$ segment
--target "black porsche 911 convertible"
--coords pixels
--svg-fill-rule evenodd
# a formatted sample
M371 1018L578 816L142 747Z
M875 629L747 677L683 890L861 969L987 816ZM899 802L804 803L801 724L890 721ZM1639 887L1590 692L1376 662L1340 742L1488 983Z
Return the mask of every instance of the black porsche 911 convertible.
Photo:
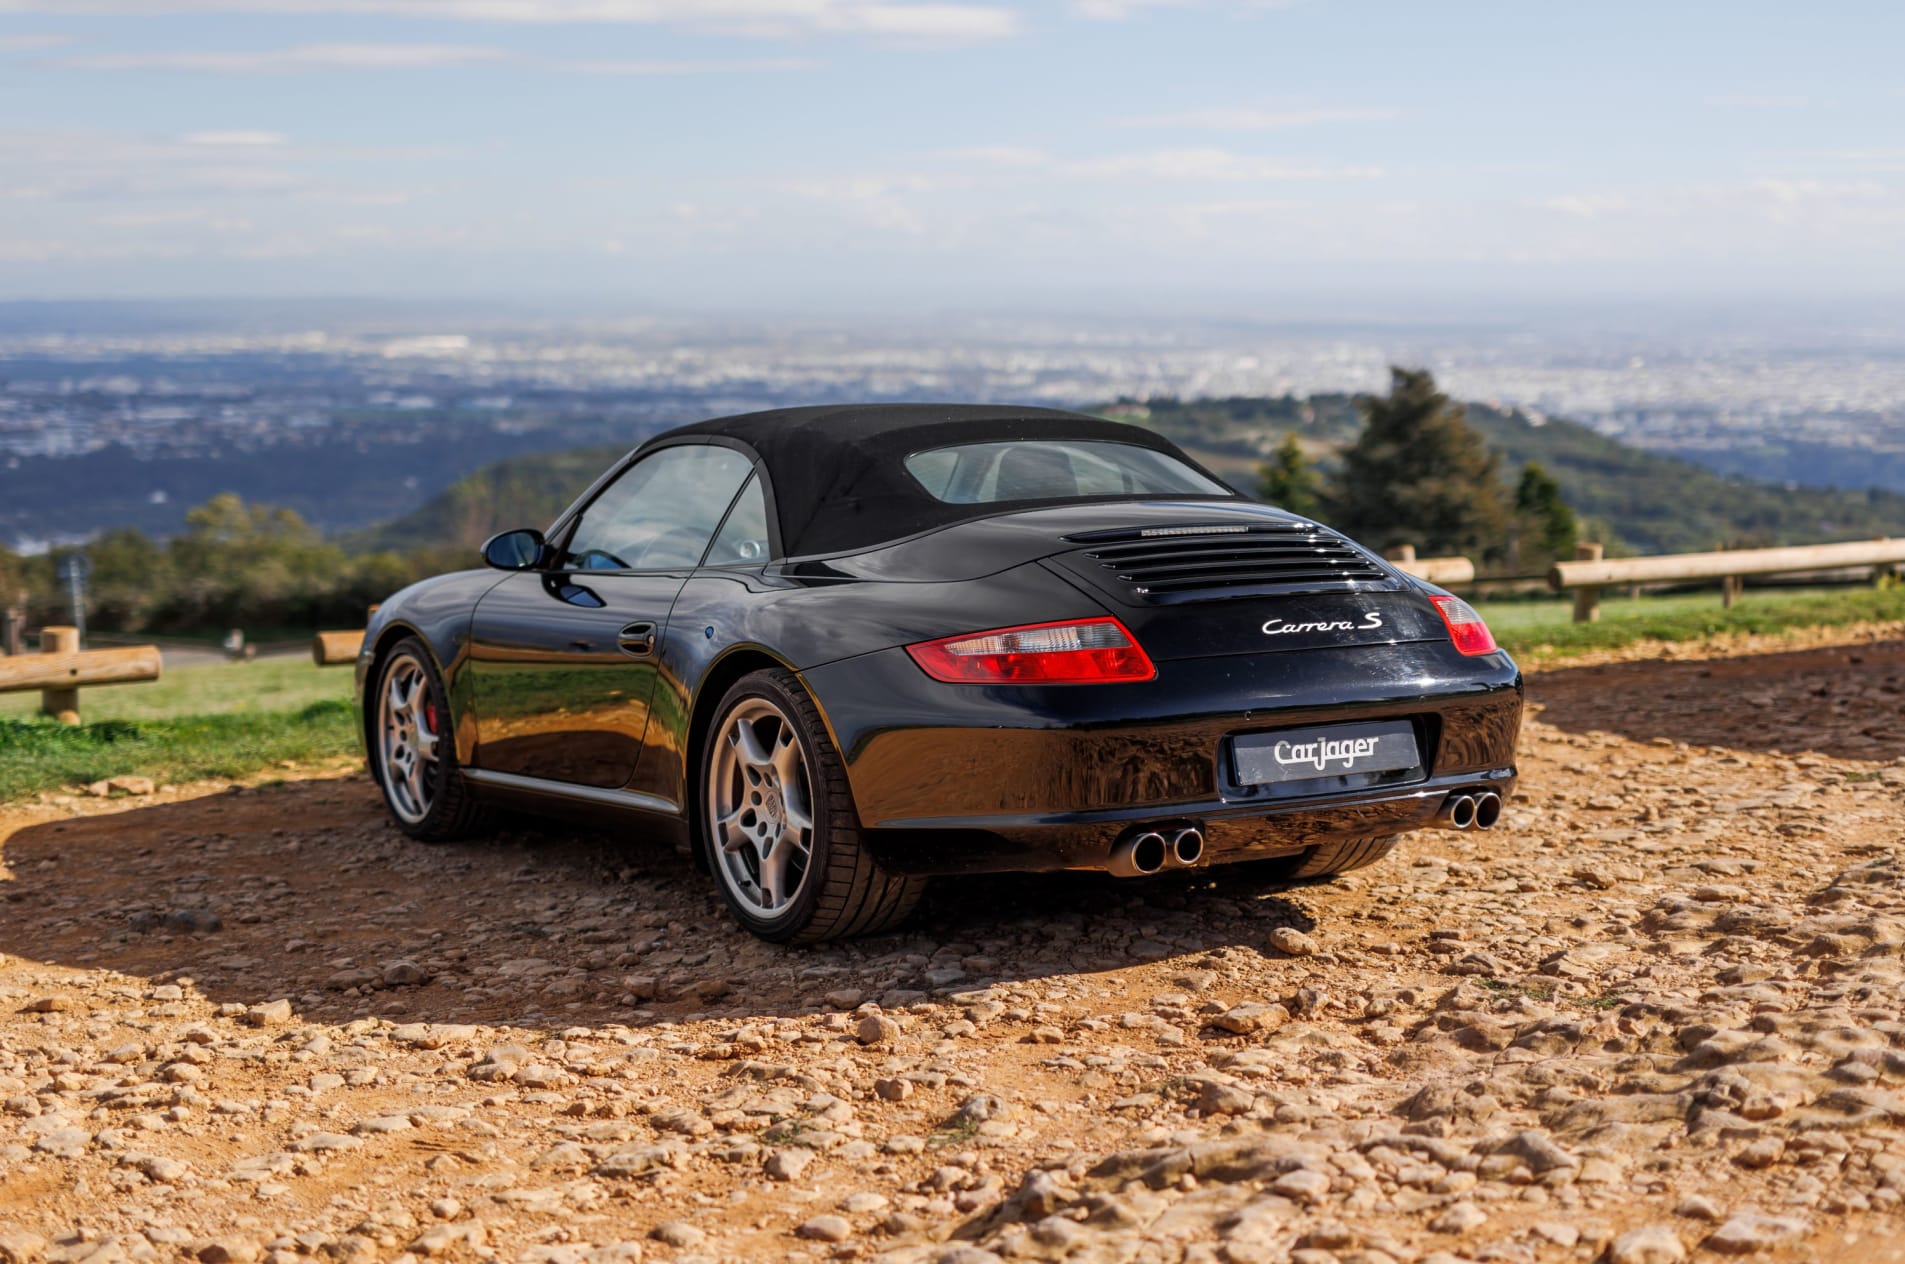
M1136 426L1040 408L908 405L792 409L710 421L660 434L611 468L548 529L503 532L483 548L488 568L427 579L385 601L367 630L356 672L370 766L401 829L420 840L448 840L475 830L489 804L609 817L687 849L709 870L741 923L770 941L810 941L882 930L908 915L930 875L1070 868L1132 875L1253 859L1290 881L1342 872L1382 858L1404 830L1490 827L1514 785L1521 675L1468 604L1403 572L1324 526L1238 495L1164 439Z

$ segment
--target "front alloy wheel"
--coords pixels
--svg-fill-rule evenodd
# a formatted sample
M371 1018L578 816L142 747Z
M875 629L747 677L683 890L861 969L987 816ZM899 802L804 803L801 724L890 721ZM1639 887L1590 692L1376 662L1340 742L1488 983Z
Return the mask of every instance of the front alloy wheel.
M428 816L440 780L439 753L439 715L426 666L411 653L394 655L386 670L379 705L378 735L384 786L391 811L405 824L417 825Z
M430 842L447 841L480 832L484 817L457 765L455 743L442 680L422 642L405 637L377 665L365 698L372 769L397 825L411 837Z

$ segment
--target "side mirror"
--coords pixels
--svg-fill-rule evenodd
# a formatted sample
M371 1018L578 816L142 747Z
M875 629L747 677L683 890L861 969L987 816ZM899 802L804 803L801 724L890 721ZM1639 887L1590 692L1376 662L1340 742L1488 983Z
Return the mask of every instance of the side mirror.
M535 568L543 558L546 542L540 530L526 528L502 532L489 539L482 548L483 561L490 567L510 571L521 571Z

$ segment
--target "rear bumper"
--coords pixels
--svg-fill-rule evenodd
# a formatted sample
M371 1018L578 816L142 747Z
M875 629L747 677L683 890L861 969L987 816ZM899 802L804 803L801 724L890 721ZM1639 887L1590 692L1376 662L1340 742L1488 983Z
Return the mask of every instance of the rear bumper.
M1318 844L1406 832L1432 826L1443 803L1454 792L1487 788L1507 799L1517 783L1512 768L1486 773L1438 778L1380 797L1347 797L1286 805L1270 811L1218 801L1186 805L1171 813L1092 814L1068 818L1003 818L991 823L968 822L964 828L872 830L868 836L872 851L883 866L896 873L940 875L1108 868L1116 840L1134 827L1169 829L1193 824L1202 830L1206 844L1200 866L1263 859L1296 853Z
M1115 840L1132 825L1193 821L1205 829L1207 863L1287 854L1326 841L1406 831L1428 825L1452 790L1488 787L1506 796L1515 786L1514 752L1522 708L1521 675L1505 654L1465 659L1444 641L1400 645L1166 661L1153 682L1105 686L979 687L935 683L899 649L845 660L806 673L846 762L858 810L876 854L895 871L943 873L1102 867ZM1425 773L1405 783L1286 799L1229 782L1224 741L1236 733L1394 717L1415 722Z

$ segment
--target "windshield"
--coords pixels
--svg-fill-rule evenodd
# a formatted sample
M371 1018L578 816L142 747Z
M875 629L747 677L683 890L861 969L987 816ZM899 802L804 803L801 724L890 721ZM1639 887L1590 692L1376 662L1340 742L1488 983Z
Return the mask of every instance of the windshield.
M1169 455L1149 448L1111 441L1069 440L980 442L935 448L911 454L904 462L909 474L937 499L949 505L1056 499L1080 499L1137 495L1236 495L1232 491Z

